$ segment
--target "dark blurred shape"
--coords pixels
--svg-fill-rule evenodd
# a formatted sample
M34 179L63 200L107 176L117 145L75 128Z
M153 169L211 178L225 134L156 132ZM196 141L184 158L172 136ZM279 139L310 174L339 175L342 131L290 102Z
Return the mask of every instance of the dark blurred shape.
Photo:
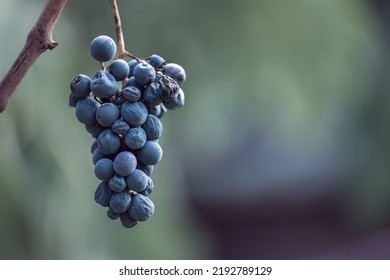
M329 170L331 162L318 161L317 174L306 166L302 167L309 170L307 174L296 178L264 181L262 177L271 174L266 172L267 160L271 164L299 172L291 161L271 163L272 157L265 158L263 163L254 161L255 157L268 156L247 148L253 145L245 145L222 159L197 162L200 167L196 170L192 167L186 168L186 182L190 191L190 199L200 224L206 228L211 234L214 246L211 258L220 259L390 259L390 219L379 228L361 227L348 220L346 208L353 186L344 178ZM241 182L233 177L244 170L253 175L248 182L244 175ZM240 195L240 191L248 193Z
M268 154L260 148L253 150L254 145L262 146L260 135L247 137L251 139L258 137L252 143L244 142L227 156L216 160L208 159L203 162L197 162L196 166L186 166L186 180L190 193L190 199L198 220L211 233L214 246L214 254L212 258L223 259L390 259L390 214L384 214L381 221L369 225L353 221L365 215L363 206L357 217L350 217L349 203L353 203L356 209L360 208L359 200L354 198L360 196L360 201L372 199L368 192L375 192L376 179L374 174L379 174L389 160L389 150L383 150L384 142L388 143L390 127L388 81L390 70L387 62L390 49L390 2L385 0L370 0L366 8L372 8L373 17L383 38L384 57L373 75L376 86L366 104L359 123L360 129L370 146L368 149L376 161L356 164L363 170L340 174L333 172L327 173L328 168L332 169L332 159L328 162L314 162L322 172L318 173L307 171L308 177L302 176L290 181L272 181L262 180L262 171L267 167L267 160L271 165L280 164L281 169L289 166L294 169L294 158L285 158L278 163L277 155ZM252 184L252 190L257 188L258 192L248 193L244 203L234 190L236 188L248 189L248 184ZM254 177L250 180L244 175L241 182L233 178L238 174L246 171ZM315 194L298 193L313 188L320 191ZM390 189L390 183L385 175L387 182L381 187ZM208 190L213 194L211 199L206 199ZM386 190L382 199L389 200ZM358 186L365 183L364 191ZM360 182L361 178L366 178L367 182ZM216 192L221 192L219 200ZM344 157L340 154L336 159ZM276 189L273 193L268 189ZM311 168L309 163L305 168ZM372 207L377 207L373 201ZM204 195L199 195L200 190Z

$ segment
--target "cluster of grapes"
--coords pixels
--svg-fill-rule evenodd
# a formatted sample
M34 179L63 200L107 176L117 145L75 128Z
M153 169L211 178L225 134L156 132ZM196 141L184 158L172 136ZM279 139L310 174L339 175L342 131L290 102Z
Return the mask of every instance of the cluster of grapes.
M154 166L161 160L163 152L158 142L164 130L160 118L169 110L175 110L184 105L184 94L179 85L185 80L186 76L184 69L175 63L168 63L161 56L153 55L146 59L133 58L128 62L123 59L114 59L108 67L104 67L103 63L112 60L116 53L117 47L113 39L104 35L94 38L90 46L90 52L93 58L100 62L103 69L98 71L92 77L82 74L77 75L71 82L70 87L69 105L75 108L75 113L78 120L85 125L86 130L95 138L91 149L95 175L101 181L95 192L95 201L103 207L108 207L107 215L111 220L120 219L122 225L127 228L131 228L137 224L150 218L154 211L154 205L149 196L155 187L150 177Z

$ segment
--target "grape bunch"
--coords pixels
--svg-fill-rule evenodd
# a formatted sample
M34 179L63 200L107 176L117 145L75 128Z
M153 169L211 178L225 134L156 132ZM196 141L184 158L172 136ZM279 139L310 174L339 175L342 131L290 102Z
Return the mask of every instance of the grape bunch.
M180 65L165 61L161 56L154 54L144 60L133 57L129 62L123 59L113 59L117 51L117 46L113 39L103 34L93 39L90 45L90 52L93 58L100 62L102 69L97 71L92 77L82 74L77 75L70 83L69 105L75 108L75 114L78 121L85 125L86 130L94 139L91 150L95 176L101 181L94 193L95 201L102 206L107 208L107 215L111 220L119 219L123 227L130 228L150 218L154 211L155 206L149 197L155 187L151 177L154 166L161 160L163 152L159 142L163 132L163 127L160 119L169 110L176 110L184 105L184 93L180 86L186 80L186 73ZM103 65L112 60L107 68Z

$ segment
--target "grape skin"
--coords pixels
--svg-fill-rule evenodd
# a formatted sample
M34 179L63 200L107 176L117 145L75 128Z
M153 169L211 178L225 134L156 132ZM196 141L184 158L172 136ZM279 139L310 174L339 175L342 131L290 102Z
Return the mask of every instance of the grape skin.
M140 127L133 127L135 128L130 128L127 132L127 133L124 137L124 141L127 146L128 147L133 150L135 150L139 149L143 147L147 140L147 136L145 130Z
M81 98L78 98L72 91L69 96L68 103L69 106L72 107L76 108L77 104L80 99Z
M103 131L102 131L98 137L97 139L97 143L98 147L103 154L106 155L111 155L117 153L120 148L121 144L121 140L111 129L107 129Z
M154 67L158 67L163 65L164 63L165 65L165 60L160 56L156 54L154 54L150 56L149 60L149 64L153 66Z
M75 111L76 117L81 123L86 124L92 124L96 121L95 120L96 111L99 106L98 102L92 98L91 97L87 97L87 98L79 100L76 106L76 110Z
M89 132L93 138L97 138L104 129L105 131L105 127L101 126L98 122L94 121L96 122L89 124L85 124L85 129L86 127L87 132Z
M136 66L140 63L135 59L133 59L128 62L129 68L128 78L129 78L133 77L135 65Z
M148 115L147 110L145 106L142 102L134 102L134 103L126 101L122 106L121 109L121 114L124 120L131 126L138 126L142 125L145 121Z
M128 211L125 212L120 214L120 221L123 227L127 228L131 228L137 225L138 223L135 219L131 217Z
M126 191L124 191L117 193L118 192L114 192L111 198L109 205L111 210L114 212L119 214L124 212L128 210L130 206L132 199L130 194Z
M90 53L93 58L100 62L105 62L111 60L114 56L117 50L117 47L115 41L110 37L105 35L101 35L93 39L90 45Z
M76 97L80 99L88 97L90 93L90 83L91 79L86 75L82 74L79 74L71 81L70 88L73 93Z
M176 110L183 106L184 104L185 98L183 90L180 87L178 94L174 97L167 100L163 101L163 104L167 109L172 110Z
M161 138L163 131L163 127L161 122L156 116L149 114L147 117L147 118L143 124L142 123L142 128L143 128L146 134L147 138L147 140L157 140L160 138Z
M96 112L96 119L99 124L104 127L111 127L114 122L118 119L120 115L120 111L119 110L114 104L110 103L105 103L98 108Z
M146 196L148 196L152 193L154 189L154 185L153 180L149 177L148 176L148 181L145 189L139 193Z
M128 211L131 217L135 219L137 221L145 221L151 217L153 215L155 207L154 204L148 197L141 194L137 194L132 197L132 200L130 206L129 211Z
M171 77L176 80L176 81L179 85L183 83L186 79L186 73L183 67L175 63L169 63L163 66L163 73Z
M145 89L145 86L143 86L139 84L136 82L134 77L130 77L125 84L125 88L126 87L132 86L138 88L141 94L142 95Z
M111 128L113 132L119 135L123 135L127 133L130 128L130 127L127 123L127 122L122 119L117 119L113 124Z
M99 161L101 159L105 157L105 155L101 152L99 148L97 148L93 151L92 156L92 161L95 166L98 160Z
M146 165L141 162L138 159L137 165L137 169L139 169L145 173L146 175L150 177L152 174L154 170L154 165Z
M129 176L136 168L137 164L137 160L133 153L132 153L128 151L121 151L115 158L113 164L113 168L116 173L117 174L121 176Z
M116 79L108 72L104 70L99 70L99 71L95 73L91 80L91 85L90 85L93 95L100 98L109 98L115 94L117 92L118 88Z
M121 81L125 79L128 76L129 72L129 66L127 62L125 60L121 59L115 59L108 68L108 72L113 75L116 80L117 81Z
M155 82L152 82L145 90L143 96L143 102L148 106L156 106L162 103L162 87L159 83Z
M104 207L108 207L112 196L113 192L108 186L106 182L104 182L104 181L100 183L95 191L94 197L96 202L97 203Z
M135 192L142 192L146 188L148 180L148 176L142 171L138 169L135 169L126 179L126 183L128 188L131 190Z
M109 180L115 173L114 172L113 166L113 162L111 159L105 158L100 158L96 163L94 168L95 176L99 179L103 181Z
M122 95L125 100L131 102L136 102L140 99L141 95L141 93L139 89L137 87L133 86L126 86L122 91Z
M144 62L137 64L134 68L133 75L136 82L140 85L144 86L149 84L155 80L156 76L156 72L154 68L149 64L145 62Z
M119 175L115 174L108 182L110 189L116 192L121 192L125 190L126 188L126 182L125 178Z
M112 219L110 220L115 220L120 218L121 214L116 213L110 208L108 208L107 213L108 218Z
M157 142L153 141L146 141L145 145L140 149L137 152L137 157L140 161L146 165L155 165L161 160L163 152L160 146Z

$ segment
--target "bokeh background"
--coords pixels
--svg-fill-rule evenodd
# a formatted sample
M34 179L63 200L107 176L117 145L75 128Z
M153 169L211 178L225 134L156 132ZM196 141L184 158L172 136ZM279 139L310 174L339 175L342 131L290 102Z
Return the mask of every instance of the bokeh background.
M93 193L99 182L94 176L90 152L92 140L75 117L73 108L68 107L69 83L79 73L93 75L100 66L89 56L89 42L100 34L115 36L112 15L107 1L70 1L54 30L54 39L60 43L57 48L42 55L19 87L7 110L0 115L0 259L390 259L390 32L390 2L383 0L332 0L326 1L296 0L193 1L167 0L118 0L123 24L127 50L140 57L146 57L154 53L182 65L187 70L187 80L183 87L186 97L185 107L166 115L163 120L164 132L161 143L165 154L152 175L156 187L151 197L157 207L152 219L130 230L122 228L119 222L108 219L103 208L94 202ZM4 76L24 44L26 37L46 1L2 0L0 12L0 75Z

